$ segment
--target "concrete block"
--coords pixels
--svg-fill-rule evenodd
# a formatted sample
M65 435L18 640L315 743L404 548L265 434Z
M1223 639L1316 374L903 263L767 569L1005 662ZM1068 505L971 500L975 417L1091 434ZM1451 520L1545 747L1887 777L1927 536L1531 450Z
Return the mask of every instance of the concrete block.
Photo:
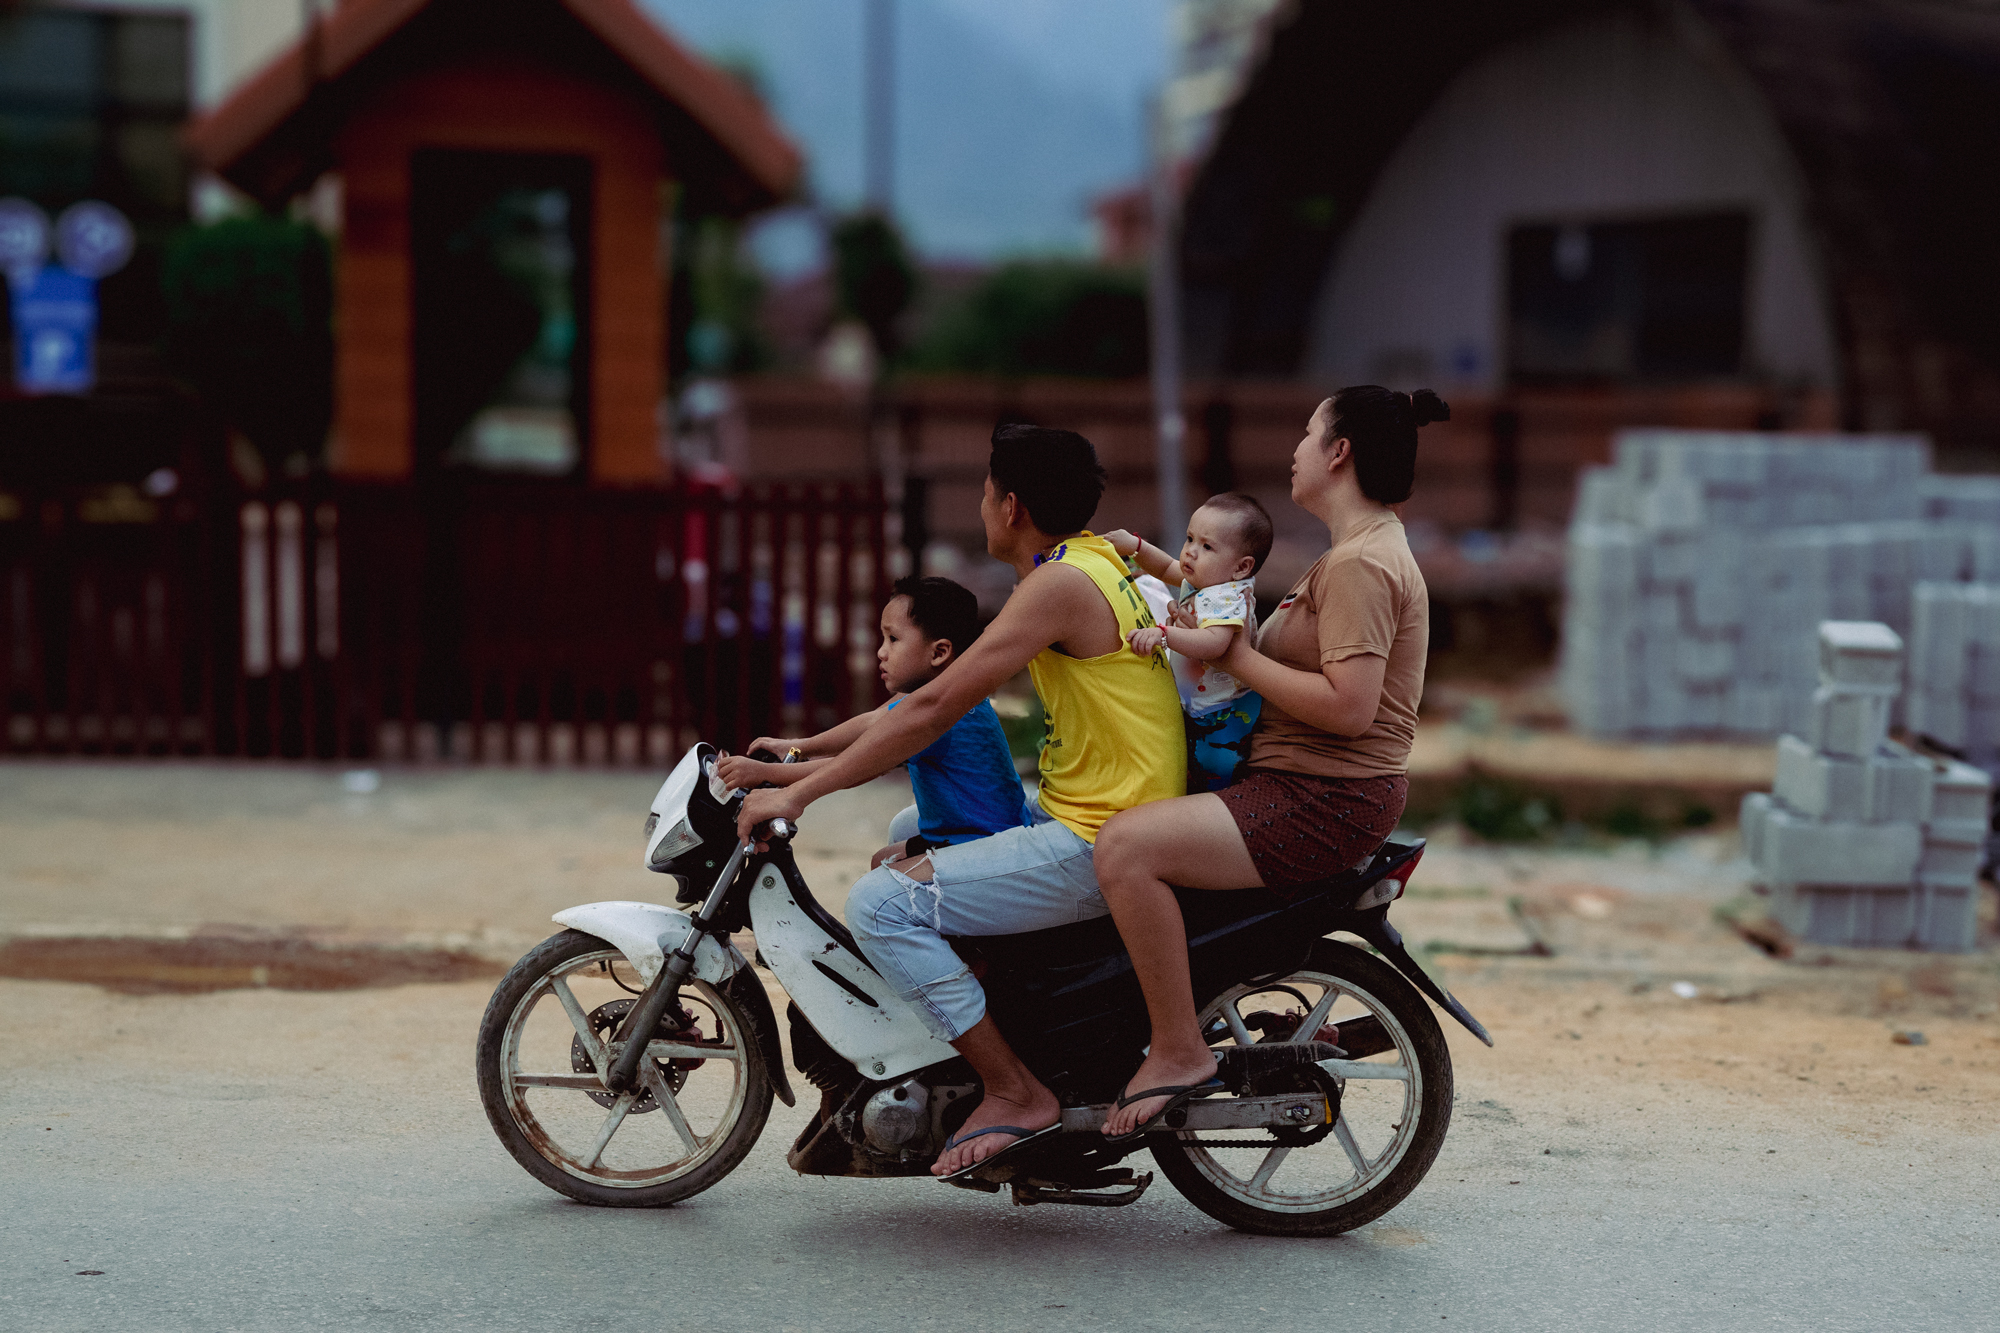
M1986 754L2000 747L2000 702L1992 703L1969 702L1966 711L1966 722L1962 748L1973 755Z
M1893 693L1900 691L1903 650L1903 639L1887 624L1864 621L1825 621L1818 629L1819 669L1821 682L1852 691L1866 690Z
M1933 766L1929 761L1890 741L1867 764L1867 782L1866 819L1876 823L1923 822L1932 817Z
M1922 849L1922 832L1916 824L1866 824L1855 822L1821 822L1773 805L1762 829L1758 867L1767 882L1822 885L1871 886L1908 885L1913 879Z
M1916 948L1929 951L1966 952L1974 947L1976 935L1976 915L1980 890L1975 883L1961 884L1936 884L1920 881L1913 893L1913 920L1912 943Z
M1909 885L1893 886L1799 885L1773 885L1772 912L1790 933L1809 943L1841 947L1905 947L1915 931L1915 890Z
M1684 633L1674 644L1674 669L1677 680L1692 685L1711 685L1728 681L1734 675L1737 661L1736 644L1728 638Z
M1932 777L1931 818L1934 822L1985 822L1989 817L1993 781L1984 771L1974 765L1954 760L1936 761Z
M1972 843L1941 842L1926 840L1918 863L1917 874L1920 879L1932 882L1969 885L1975 882L1984 859L1984 838Z
M1783 735L1777 741L1777 761L1773 795L1790 809L1817 820L1866 822L1868 817L1868 765L1862 760L1822 755L1796 735Z
M1878 693L1857 693L1840 686L1822 685L1813 692L1806 738L1814 750L1830 755L1858 758L1873 756L1887 736L1891 698Z
M1646 539L1644 577L1652 586L1681 587L1693 582L1706 558L1706 531L1674 531L1649 533Z
M1955 749L1963 748L1967 732L1967 703L1961 694L1913 693L1907 696L1906 728L1911 732Z
M1783 695L1778 689L1738 679L1729 693L1724 719L1724 729L1744 735L1768 735L1781 729L1783 714Z
M1774 800L1772 793L1752 792L1744 794L1739 806L1739 833L1745 858L1754 864L1760 862L1762 851L1762 837Z
M1718 559L1699 571L1690 588L1689 611L1693 626L1704 631L1732 630L1745 620L1748 589L1737 568Z

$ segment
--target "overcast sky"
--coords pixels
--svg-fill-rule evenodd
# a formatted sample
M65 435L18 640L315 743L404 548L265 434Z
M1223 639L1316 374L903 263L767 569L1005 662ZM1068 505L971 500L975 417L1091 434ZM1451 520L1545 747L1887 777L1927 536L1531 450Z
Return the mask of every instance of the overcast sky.
M1082 252L1090 246L1089 200L1137 178L1144 160L1140 104L1165 71L1167 0L898 0L896 205L919 250L931 256L991 259L1013 253ZM641 0L680 37L711 56L749 56L762 73L776 114L807 155L814 197L834 209L854 206L862 191L863 0ZM786 259L782 241L770 249L782 267L804 262L801 252Z

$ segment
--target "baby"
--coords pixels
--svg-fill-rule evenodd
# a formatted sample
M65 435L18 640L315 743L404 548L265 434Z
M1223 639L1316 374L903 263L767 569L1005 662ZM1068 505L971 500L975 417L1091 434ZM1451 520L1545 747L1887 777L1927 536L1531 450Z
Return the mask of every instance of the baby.
M976 597L965 587L942 577L907 577L896 582L880 619L879 674L893 697L880 707L806 739L758 738L749 748L782 754L795 749L805 761L779 765L728 755L718 765L718 775L732 787L753 788L767 783L790 785L850 745L908 694L931 682L964 652L978 633ZM891 844L876 852L870 867L1033 822L1001 723L990 702L983 701L962 716L944 735L906 762L916 802L890 822Z
M1192 515L1179 560L1122 529L1104 535L1117 550L1144 571L1178 588L1172 626L1135 629L1127 639L1131 651L1143 657L1167 646L1191 736L1190 788L1216 791L1229 785L1248 750L1248 739L1260 711L1261 698L1214 664L1239 632L1256 638L1254 576L1270 553L1273 530L1269 514L1255 498L1240 492L1213 496Z

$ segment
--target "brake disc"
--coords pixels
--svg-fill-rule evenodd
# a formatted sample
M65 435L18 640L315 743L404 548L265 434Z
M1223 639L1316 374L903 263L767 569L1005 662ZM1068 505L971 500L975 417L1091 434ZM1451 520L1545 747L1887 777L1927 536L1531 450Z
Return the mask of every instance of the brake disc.
M635 999L621 999L605 1002L587 1015L593 1031L602 1040L609 1040L635 1003ZM686 1082L689 1073L703 1061L655 1060L670 1092L678 1094ZM686 1024L678 1029L669 1029L670 1015L663 1018L656 1035L700 1038L693 1017L683 1009L681 1015ZM590 1057L579 1036L572 1036L572 1073L596 1073ZM627 1114L643 1114L660 1109L650 1089L644 1087ZM615 1104L617 1095L606 1091L586 1090L586 1095L603 1107L609 1108Z

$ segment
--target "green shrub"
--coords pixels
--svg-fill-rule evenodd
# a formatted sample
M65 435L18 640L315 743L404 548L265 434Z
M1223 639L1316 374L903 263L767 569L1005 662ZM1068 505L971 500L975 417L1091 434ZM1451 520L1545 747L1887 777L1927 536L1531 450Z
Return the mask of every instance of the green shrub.
M176 367L219 414L244 433L268 460L277 464L299 454L316 460L324 444L332 411L331 260L325 239L312 225L255 215L180 229L169 239L161 278L167 313L166 351Z

